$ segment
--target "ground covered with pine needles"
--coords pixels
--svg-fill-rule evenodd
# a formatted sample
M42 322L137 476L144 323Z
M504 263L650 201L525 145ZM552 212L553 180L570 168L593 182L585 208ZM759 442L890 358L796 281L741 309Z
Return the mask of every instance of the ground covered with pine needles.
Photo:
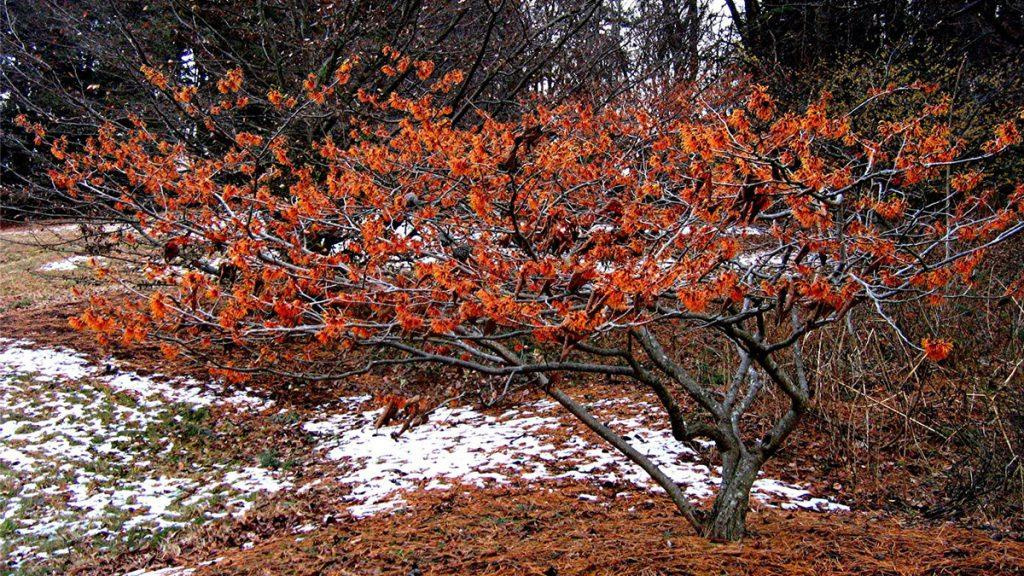
M211 552L220 550L220 562L198 569L195 576L280 574L290 576L452 574L620 575L744 574L757 575L991 575L1024 573L1024 543L946 525L925 527L904 526L895 518L867 513L827 514L760 509L751 514L751 537L738 544L715 544L693 535L673 509L658 498L604 505L579 498L592 486L572 485L553 490L548 487L522 487L484 491L468 490L446 493L425 493L410 497L410 506L394 513L355 521L344 518L313 532L269 537L248 550L227 551L231 533L212 531L200 539ZM261 517L259 512L248 519L252 526L276 524L272 515Z

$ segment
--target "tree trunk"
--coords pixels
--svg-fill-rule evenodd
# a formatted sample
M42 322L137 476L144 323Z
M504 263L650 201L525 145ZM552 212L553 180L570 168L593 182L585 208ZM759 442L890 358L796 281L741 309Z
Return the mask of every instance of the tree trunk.
M699 532L702 527L685 493L678 485L650 460L631 446L621 437L616 434L587 411L585 407L577 402L560 390L547 384L547 378L540 374L541 381L545 384L545 392L567 409L583 423L649 474L666 492L688 522Z
M748 455L738 459L732 467L727 460L723 468L723 479L711 511L704 524L704 536L714 541L736 541L742 539L745 533L746 514L749 508L750 491L762 463L760 459L754 456Z

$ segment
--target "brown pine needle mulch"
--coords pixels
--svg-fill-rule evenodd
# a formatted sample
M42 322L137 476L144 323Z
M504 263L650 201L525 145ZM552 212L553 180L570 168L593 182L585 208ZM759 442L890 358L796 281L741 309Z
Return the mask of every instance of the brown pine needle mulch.
M1024 543L945 525L907 528L895 520L861 513L823 514L763 509L750 516L751 535L741 544L714 544L692 535L680 517L655 495L635 494L608 504L579 498L595 487L571 486L563 491L535 487L411 495L412 507L400 512L357 521L346 519L306 534L272 537L249 549L223 554L223 560L196 571L195 576L224 575L437 575L444 574L487 575L727 575L981 575L1024 574Z

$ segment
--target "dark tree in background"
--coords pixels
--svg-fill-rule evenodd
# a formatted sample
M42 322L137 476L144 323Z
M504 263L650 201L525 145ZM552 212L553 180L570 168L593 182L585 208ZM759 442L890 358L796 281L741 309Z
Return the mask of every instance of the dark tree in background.
M747 68L794 101L801 101L827 84L834 76L854 69L856 74L878 83L896 71L941 83L946 90L967 94L986 105L1011 106L1020 99L1021 54L1024 49L1024 3L1020 0L814 0L799 2L771 0L724 0Z
M759 59L793 69L803 68L822 62L832 62L850 52L884 52L895 50L903 53L899 58L921 56L931 49L939 47L947 58L957 59L963 55L979 62L997 60L1006 56L1015 56L1024 46L1024 3L1019 0L812 0L799 2L770 0L724 0L733 18L736 31L746 49Z

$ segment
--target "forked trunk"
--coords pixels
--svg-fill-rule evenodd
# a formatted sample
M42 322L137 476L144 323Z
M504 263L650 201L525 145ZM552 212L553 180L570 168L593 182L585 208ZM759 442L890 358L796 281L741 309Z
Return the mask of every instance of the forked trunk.
M642 468L664 489L686 519L703 537L718 541L735 541L743 537L751 487L764 460L761 456L748 453L742 454L736 449L723 453L722 482L710 514L701 521L689 501L683 489L644 455L639 452L587 411L585 407L557 388L549 385L543 374L541 381L545 386L545 392L601 437Z
M727 457L724 467L722 483L712 508L704 523L704 536L714 541L736 541L742 539L745 534L746 517L749 506L750 491L761 464L758 458L751 456L738 459L732 466Z

